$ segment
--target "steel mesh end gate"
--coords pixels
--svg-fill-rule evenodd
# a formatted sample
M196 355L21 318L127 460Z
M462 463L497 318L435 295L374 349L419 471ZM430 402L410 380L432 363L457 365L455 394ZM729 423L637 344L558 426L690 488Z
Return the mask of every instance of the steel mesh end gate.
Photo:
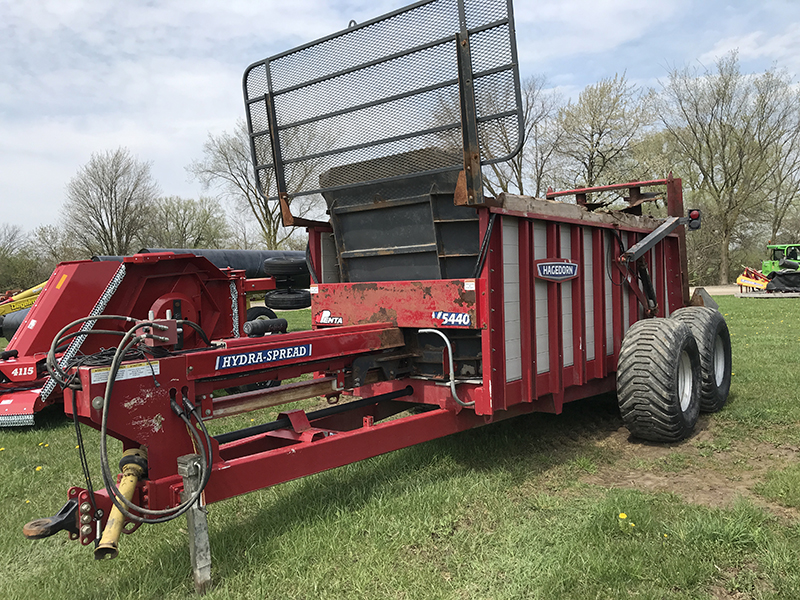
M469 205L482 203L480 166L508 160L522 148L523 119L512 6L510 0L426 0L251 65L245 72L243 83L252 156L259 191L266 200L281 200L284 220L292 218L288 210L288 197L318 194L373 183L388 183L414 175L466 170Z

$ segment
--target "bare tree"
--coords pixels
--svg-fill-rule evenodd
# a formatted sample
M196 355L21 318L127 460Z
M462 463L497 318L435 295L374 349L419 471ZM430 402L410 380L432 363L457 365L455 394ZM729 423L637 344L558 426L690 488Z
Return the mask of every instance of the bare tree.
M557 178L558 162L556 158L556 152L562 141L563 131L556 118L563 103L563 98L555 90L545 91L544 86L546 82L544 78L531 78L526 83L523 89L526 119L526 132L522 155L525 178L529 183L527 192L536 197L544 196L548 187Z
M619 176L635 142L652 123L651 95L628 83L624 74L604 79L597 83L586 87L579 96L577 102L571 102L560 110L558 119L562 135L556 152L566 160L567 180L563 183L568 186L594 186L608 183Z
M90 254L124 255L132 252L136 236L149 217L148 211L158 194L158 186L153 179L150 170L150 164L141 162L132 155L128 149L120 147L116 150L93 154L88 163L80 168L76 176L71 179L67 186L67 199L62 209L65 219L78 246Z
M62 260L69 260L73 256L65 256L52 260L43 260L36 250L36 231L32 234L26 234L19 225L1 224L0 229L0 293L9 290L26 289L44 281L48 278L56 264Z
M658 112L662 123L696 178L692 186L714 211L718 229L717 239L720 258L718 277L719 283L724 284L729 281L731 242L736 228L745 215L758 213L768 198L780 191L789 176L796 176L797 168L784 164L784 159L794 154L796 162L796 139L800 132L800 100L787 75L773 68L758 76L745 76L740 71L736 52L719 59L714 72L686 68L672 70L664 87Z
M47 278L53 270L60 262L74 260L86 259L90 257L85 251L76 246L73 237L62 224L57 225L42 225L33 230L28 237L27 252L36 259L37 269L38 274L36 278L41 281Z
M33 263L25 252L27 237L20 226L3 223L0 227L0 293L10 290L26 288L39 282L31 282L27 276Z
M776 243L781 235L788 235L788 243L794 243L798 235L797 231L793 229L784 233L783 224L788 213L793 209L799 209L798 200L800 200L800 136L786 136L781 147L783 151L776 153L772 177L768 185L767 210L770 220L770 232L769 239Z
M479 127L479 141L483 157L490 159L509 155L521 145L521 150L509 160L489 165L483 167L483 183L488 193L496 197L502 192L509 193L543 195L546 189L546 179L552 176L554 151L560 140L561 130L556 126L555 117L562 100L558 93L546 89L547 82L544 76L532 76L522 82L521 96L523 117L520 131L516 118L498 119L489 127ZM493 90L483 90L480 99L482 113L501 114L516 107L515 89L510 84ZM443 98L436 110L436 122L443 125L460 122L459 99L455 93L451 98ZM438 133L444 151L461 154L462 143L461 130L455 128Z
M4 223L0 227L0 260L3 260L17 252L21 246L25 243L26 237L23 230L20 226Z
M218 135L209 134L203 148L203 158L193 161L186 170L199 180L206 190L215 189L220 197L231 203L237 209L247 211L251 214L261 232L265 246L274 249L280 248L287 243L293 231L283 227L279 203L268 203L258 192L251 157L247 127L243 120L238 120L233 133L224 132ZM309 216L315 209L316 197L300 197L291 201L292 213L298 217ZM302 187L302 180L310 175L306 172L298 169L290 173L287 185L293 189Z
M231 233L224 211L216 200L202 196L199 200L181 198L176 196L158 198L151 210L152 217L137 237L138 243L144 247L167 248L221 248L228 247Z
M519 142L523 148L508 161L492 164L485 168L484 184L490 194L496 196L501 192L509 193L542 195L545 189L544 181L552 165L552 156L560 137L560 130L554 126L553 119L561 100L557 93L546 90L546 77L536 76L526 79L521 85L523 121L521 133L504 121L499 121L496 126L482 135L480 141L483 154L489 158L511 154ZM513 90L508 89L502 98L484 98L482 102L492 104L493 112L499 113L512 104Z

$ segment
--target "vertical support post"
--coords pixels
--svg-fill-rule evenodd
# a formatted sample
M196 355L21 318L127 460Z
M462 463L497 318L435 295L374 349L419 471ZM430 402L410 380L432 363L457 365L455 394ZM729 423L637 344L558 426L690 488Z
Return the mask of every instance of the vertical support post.
M267 93L264 97L267 115L269 132L273 158L273 166L283 225L287 227L295 224L294 218L289 207L289 197L287 191L284 166L282 157L278 127L279 127L276 111L274 97L272 93ZM270 89L272 88L270 70L267 69L268 84Z
M490 392L491 410L488 414L492 414L496 411L506 409L506 386L505 337L503 278L502 216L498 219L500 231L498 235L493 235L489 241L486 269L486 281L489 311L487 316L488 326L488 332L482 336L482 342L484 382L488 379Z
M685 227L679 227L677 231L678 239L678 252L680 264L680 284L682 296L682 306L689 306L688 263L686 246ZM674 178L670 171L667 181L667 207L669 216L681 217L684 216L684 212L682 188L682 180L679 178Z
M199 497L195 504L186 512L190 554L195 590L199 594L205 594L211 587L211 557L206 508L201 505L201 501ZM200 456L195 453L178 457L178 473L183 479L184 490L183 495L184 500L196 492L200 484Z
M483 188L476 109L469 37L465 27L461 32L456 34L457 54L461 116L464 165L464 170L466 177L466 205L478 205L483 203Z

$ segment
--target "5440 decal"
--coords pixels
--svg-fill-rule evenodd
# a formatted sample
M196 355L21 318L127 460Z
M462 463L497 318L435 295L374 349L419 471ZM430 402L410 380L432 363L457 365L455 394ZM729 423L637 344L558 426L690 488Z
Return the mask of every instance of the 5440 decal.
M445 326L456 326L469 327L471 324L471 316L467 313L459 313L439 311L433 311L432 318L437 321L440 321L440 325Z

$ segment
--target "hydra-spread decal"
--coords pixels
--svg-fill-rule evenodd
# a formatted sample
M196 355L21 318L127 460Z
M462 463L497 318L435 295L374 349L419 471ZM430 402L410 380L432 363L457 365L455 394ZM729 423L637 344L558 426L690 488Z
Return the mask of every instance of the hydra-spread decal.
M536 277L547 280L557 282L565 281L577 277L578 273L578 264L565 259L557 260L547 260L535 261L535 273Z
M215 370L218 370L248 366L305 357L310 357L312 353L312 344L305 344L303 345L293 346L268 350L249 352L223 356L218 356L216 360Z

